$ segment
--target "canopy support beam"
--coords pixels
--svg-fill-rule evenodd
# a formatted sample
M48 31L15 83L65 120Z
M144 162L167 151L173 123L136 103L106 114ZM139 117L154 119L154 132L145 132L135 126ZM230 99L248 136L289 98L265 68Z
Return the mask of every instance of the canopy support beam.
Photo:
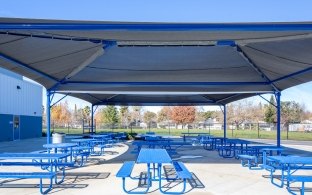
M50 106L50 108L51 108L62 100L67 97L70 93L69 93L65 95L57 101ZM53 94L54 94L54 93L53 92Z
M260 97L270 104L276 108L277 108L277 105L276 105L272 103L260 94L258 96Z
M281 137L281 123L280 125L281 121L281 102L280 98L281 96L281 92L276 92L275 94L277 105L277 109L276 107L277 111L277 147L280 147Z
M312 67L310 67L303 70L299 71L298 71L282 77L276 79L271 82L276 82L292 77L297 76L301 74L308 73L306 72L312 71Z
M91 132L93 135L94 131L94 106L92 103L91 108Z
M227 120L226 115L226 105L223 106L224 121L224 139L226 139L227 138L226 129Z
M51 143L50 142L50 121L51 123L50 118L50 108L51 100L50 98L51 94L49 90L47 90L46 93L47 97L46 106L46 128L47 144Z

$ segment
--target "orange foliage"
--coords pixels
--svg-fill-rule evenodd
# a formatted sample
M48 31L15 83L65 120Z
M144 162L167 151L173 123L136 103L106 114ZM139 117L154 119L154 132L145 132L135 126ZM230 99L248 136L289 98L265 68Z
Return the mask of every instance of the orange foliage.
M194 122L196 115L196 110L194 106L174 106L176 107L172 107L171 116L172 120L176 122L178 124L185 124Z

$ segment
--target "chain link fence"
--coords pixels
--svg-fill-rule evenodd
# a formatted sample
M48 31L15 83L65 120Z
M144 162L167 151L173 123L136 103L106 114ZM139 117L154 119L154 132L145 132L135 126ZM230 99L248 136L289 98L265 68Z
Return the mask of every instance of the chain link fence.
M148 124L144 123L131 123L127 124L117 123L98 123L94 122L94 126L93 133L110 132L126 132L132 134L139 134L153 131L158 134L180 136L184 133L207 133L216 136L224 136L223 123L195 123L180 125L182 124L168 123L160 123L162 124L152 123ZM277 127L276 123L245 123L241 124L231 123L227 123L227 137L234 138L268 139L276 139L276 131ZM294 124L281 124L281 139L304 140L312 140L312 124L306 123L307 124L298 123ZM85 122L67 123L55 125L52 121L51 126L51 132L61 132L69 134L73 134L92 133L91 122ZM44 131L46 129L44 124Z

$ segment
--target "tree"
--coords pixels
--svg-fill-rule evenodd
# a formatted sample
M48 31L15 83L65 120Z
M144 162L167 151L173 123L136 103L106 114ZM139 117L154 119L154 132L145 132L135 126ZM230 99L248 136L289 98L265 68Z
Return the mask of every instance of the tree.
M150 111L146 111L144 114L144 121L148 126L150 130L150 126L151 122L155 122L157 117L156 113Z
M289 123L297 123L301 122L301 120L303 112L304 109L300 106L300 104L294 101L284 101L286 102L281 102L281 122L288 128Z
M90 116L91 110L89 106L85 106L83 109L83 115L84 119L90 119Z
M205 121L209 119L215 118L216 116L216 112L214 111L205 111L207 112L203 112L202 115L202 116Z
M196 110L194 106L176 106L172 108L172 120L173 120L178 124L182 124L183 127L186 124L194 122L196 114Z
M138 121L139 123L142 119L142 115L141 117L142 111L142 106L132 106L131 119L131 121L135 122L137 124Z
M68 107L68 104L66 100L65 103L60 103L56 105L54 105L51 109L51 116L52 120L55 124L59 126L69 123L71 118L71 113Z
M171 111L172 113L171 107L167 106L163 106L165 107L162 107L160 111L158 113L157 118L157 122L162 122L166 121L171 120Z
M131 120L130 112L129 111L128 106L121 106L120 109L120 122L127 127L129 126L129 123Z
M102 110L103 118L103 122L111 124L118 123L118 112L116 107L111 105L108 106L107 106Z
M267 105L265 105L265 116L264 120L269 123L275 123L276 121L276 110L275 106L272 105L276 105L275 99L274 98L272 94L270 98L270 103Z

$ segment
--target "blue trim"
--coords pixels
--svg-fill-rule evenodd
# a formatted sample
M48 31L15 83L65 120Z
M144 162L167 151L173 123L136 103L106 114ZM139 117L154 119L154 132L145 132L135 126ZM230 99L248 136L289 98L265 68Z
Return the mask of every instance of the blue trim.
M58 79L55 78L45 73L33 68L30 66L22 62L15 59L4 54L0 53L0 58L1 58L12 63L14 63L14 64L27 69L36 74L44 77L48 79L52 80L56 82L59 82Z
M247 60L254 70L263 78L270 84L275 91L280 91L272 82L266 74L264 74L258 66L247 56L239 46L237 46L237 51L241 53Z
M254 85L270 85L270 83L268 82L98 82L78 81L69 81L67 82L62 83L65 84L72 84L99 85L118 85L137 86L143 86L141 85L148 86L183 86L187 85L194 86L206 86L213 85L211 86L218 85L231 85L231 86L235 85L239 86Z
M280 92L276 92L275 94L277 105L277 147L280 147L281 137L281 124L280 126L281 118L281 102L280 100L281 94Z
M52 107L58 103L69 95L71 93L69 93L65 95L53 104L49 107Z
M86 30L104 30L145 31L312 31L312 24L296 23L255 23L251 24L243 23L239 24L227 23L209 24L187 23L182 24L158 23L133 23L129 24L123 23L97 24L75 23L36 23L26 22L22 23L0 23L0 30Z
M233 47L237 45L236 44L235 41L231 40L221 40L217 41L216 45L221 46L229 46Z
M272 82L276 82L286 79L290 77L296 76L310 71L312 70L312 67L310 67L303 70L299 71L293 73L279 78L272 81Z
M47 96L46 107L46 126L47 132L46 130L47 140L47 144L51 143L50 142L50 118L51 120L50 115L50 92L48 89L46 92Z
M104 45L103 48L105 50L106 50L117 45L117 42L115 41L110 41L104 40L106 41L102 41L103 45Z
M101 101L103 102L99 102L92 105L96 105L98 106L103 105L134 105L151 106L156 106L164 105L162 106L169 105L204 105L202 106L209 105L219 105L221 104L216 104L212 102L188 102L190 101L184 102L169 102L155 101L143 102L125 101L115 101L117 102L110 101L106 101L108 102Z

